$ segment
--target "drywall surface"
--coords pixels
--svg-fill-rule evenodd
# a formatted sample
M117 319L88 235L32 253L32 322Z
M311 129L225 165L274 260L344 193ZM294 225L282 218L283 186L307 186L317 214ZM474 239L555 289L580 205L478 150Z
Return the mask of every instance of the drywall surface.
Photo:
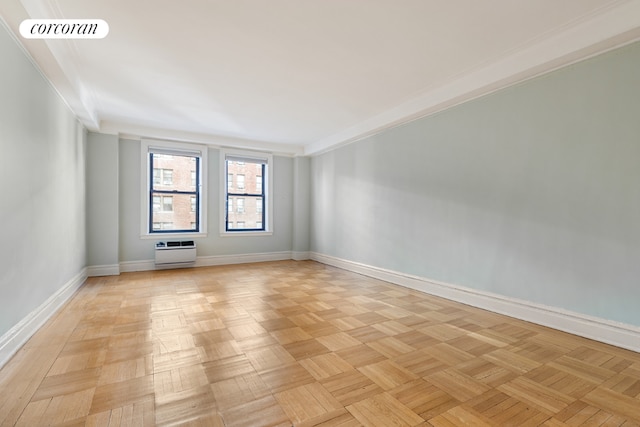
M87 145L87 245L88 266L96 266L118 265L119 242L118 177L118 153L119 143L117 135L111 135L89 132Z
M311 251L443 282L640 326L640 166L640 43L636 43L461 105L435 115L423 118L313 158L311 166Z
M85 164L86 132L58 95L31 62L3 25L0 25L0 54L2 61L0 68L0 190L2 197L0 208L0 336L24 319L84 269L86 261L85 203Z
M273 180L273 231L272 235L256 236L221 236L219 227L220 207L222 200L220 193L220 149L208 148L208 181L205 186L208 201L207 214L208 236L194 239L197 245L197 253L199 257L287 252L292 250L293 196L293 158L274 156L272 176ZM119 154L119 190L120 262L134 262L154 259L154 246L157 241L171 240L171 236L160 236L156 239L141 239L140 223L141 219L140 206L140 183L141 177L140 164L140 141L121 138Z
M293 209L293 235L292 250L297 253L306 253L309 251L310 239L309 233L310 229L310 157L297 157L293 159L294 170L293 181L294 200Z

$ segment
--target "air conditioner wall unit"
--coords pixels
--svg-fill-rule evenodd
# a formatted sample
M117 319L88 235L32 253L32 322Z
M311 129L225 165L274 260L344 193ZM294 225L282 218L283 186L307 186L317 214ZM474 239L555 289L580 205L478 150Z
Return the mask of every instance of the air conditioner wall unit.
M155 265L157 269L168 268L177 268L190 267L194 265L196 260L196 245L194 241L166 241L156 243L155 250Z

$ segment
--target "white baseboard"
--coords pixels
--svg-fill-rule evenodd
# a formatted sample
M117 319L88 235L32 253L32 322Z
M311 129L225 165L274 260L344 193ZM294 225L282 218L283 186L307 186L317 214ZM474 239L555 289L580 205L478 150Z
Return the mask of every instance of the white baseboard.
M291 259L296 261L300 261L309 260L311 255L312 254L308 251L295 251L291 252Z
M185 264L184 267L200 267L226 265L263 262L289 260L294 259L291 251L283 251L281 252L258 253L246 254L207 256L200 256L196 258L195 264ZM164 269L168 267L157 267L154 260L143 260L139 261L121 262L119 266L119 272L150 271ZM180 265L175 265L174 268L180 268Z
M87 267L87 273L88 277L108 276L115 275L120 275L120 265L115 264L113 265L105 265L91 266Z
M195 267L213 266L237 264L252 263L273 261L292 260L292 253L289 251L283 251L281 252L258 253L248 254L230 255L208 256L201 256L196 259Z
M156 269L155 264L155 260L151 259L152 260L128 261L124 262L120 262L119 269L121 273L130 272L151 271Z
M28 340L48 319L56 313L59 308L71 298L74 294L84 283L88 277L86 267L66 283L42 304L30 313L12 328L0 337L0 368L6 364L9 360Z
M640 353L640 327L612 321L526 301L450 284L355 262L318 253L311 252L310 259L326 264L423 292L534 323L634 351Z

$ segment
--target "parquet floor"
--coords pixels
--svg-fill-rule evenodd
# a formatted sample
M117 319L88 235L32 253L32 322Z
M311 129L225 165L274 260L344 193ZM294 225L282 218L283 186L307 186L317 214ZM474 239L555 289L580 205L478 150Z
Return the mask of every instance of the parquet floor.
M118 277L92 278L62 310L44 326L0 372L0 425L45 426L185 425L218 426L426 426L545 425L640 426L640 354L509 318L312 262L284 262L124 274Z

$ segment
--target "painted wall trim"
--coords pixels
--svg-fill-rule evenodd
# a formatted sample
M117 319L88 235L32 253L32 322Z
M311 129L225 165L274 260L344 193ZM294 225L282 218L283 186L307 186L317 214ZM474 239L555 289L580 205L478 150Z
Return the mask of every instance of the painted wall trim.
M66 303L85 282L87 278L87 270L85 267L75 276L66 283L43 303L24 318L12 328L0 337L0 367L1 369L39 329Z
M640 353L640 327L612 321L526 301L446 283L408 274L372 266L311 251L311 259L315 261L416 290L522 320L527 321L634 351Z
M282 251L278 252L258 253L227 255L205 256L198 256L195 263L185 267L201 267L227 265L275 261L292 260L301 260L309 258L297 259L292 257L295 255L290 251ZM165 269L167 268L156 268L154 260L142 260L138 261L120 262L119 269L122 273L126 272L149 271Z
M121 273L129 272L148 271L155 270L155 262L154 258L149 260L129 261L119 263L119 268Z
M573 27L566 26L542 39L535 39L532 43L490 63L484 63L457 78L417 95L403 103L334 134L314 142L305 144L304 155L317 155L409 122L444 110L513 85L637 41L640 37L640 2L621 2L610 9L581 22L575 23Z
M308 251L293 251L292 254L291 259L297 261L302 261L311 259L311 253Z
M108 276L115 275L120 275L120 267L117 263L113 265L103 265L91 266L87 267L87 276L90 277Z
M291 260L293 254L289 251L283 251L281 252L258 253L248 254L230 255L208 256L197 257L195 267L226 265L274 261Z

